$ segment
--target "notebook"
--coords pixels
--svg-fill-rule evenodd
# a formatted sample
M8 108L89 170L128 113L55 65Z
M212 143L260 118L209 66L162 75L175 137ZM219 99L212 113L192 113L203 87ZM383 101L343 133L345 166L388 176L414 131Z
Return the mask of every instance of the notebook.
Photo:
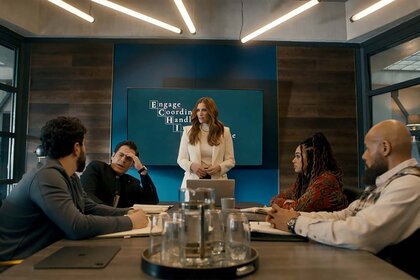
M307 241L307 238L288 232L273 228L269 222L250 222L251 240L254 241Z
M232 198L236 197L235 196L235 180L233 179L224 179L220 180L206 179L188 179L186 183L187 188L194 189L196 189L200 187L207 188L213 188L215 191L215 205L220 207L221 203L221 198L227 197Z
M132 208L137 209L142 209L145 213L150 214L159 214L168 210L174 206L172 205L158 205L140 204L134 204L132 207Z
M104 268L112 259L118 252L122 248L119 246L65 246L60 249L44 259L38 263L34 265L34 269L57 269L61 268L63 269L74 268L78 269L83 268Z

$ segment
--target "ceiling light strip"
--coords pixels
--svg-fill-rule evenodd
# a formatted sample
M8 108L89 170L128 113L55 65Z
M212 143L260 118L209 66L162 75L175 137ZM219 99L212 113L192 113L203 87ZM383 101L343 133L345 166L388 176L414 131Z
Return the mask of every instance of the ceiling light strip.
M107 7L125 14L133 17L147 22L165 29L179 34L183 31L182 30L174 26L170 25L166 23L145 15L130 9L107 0L91 0L91 1Z
M353 22L358 20L380 9L394 1L395 0L382 0L374 4L362 11L354 15L350 18L350 21Z
M281 17L266 25L246 36L241 39L241 42L244 43L262 34L284 22L294 17L319 3L319 0L312 0Z
M189 30L191 34L195 34L196 33L196 29L187 11L185 6L182 1L183 0L174 0L175 3L181 15Z
M91 23L95 22L94 21L94 18L91 16L72 6L65 2L61 0L47 0L50 2L58 6L63 9L64 9L73 14Z

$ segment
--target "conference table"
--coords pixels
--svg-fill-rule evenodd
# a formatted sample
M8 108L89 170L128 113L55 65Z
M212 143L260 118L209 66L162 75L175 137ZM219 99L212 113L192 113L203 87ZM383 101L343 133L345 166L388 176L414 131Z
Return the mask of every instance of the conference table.
M131 238L93 239L79 241L61 240L47 247L28 258L22 263L11 268L0 274L0 279L42 279L47 280L52 279L56 280L107 279L155 279L141 270L141 256L144 250L148 248L149 237L133 237ZM310 241L306 242L252 241L251 245L259 252L259 267L257 271L243 279L354 279L413 279L409 275L367 252L336 248L315 243ZM111 246L121 246L121 249L108 265L102 269L34 269L32 266L64 246Z

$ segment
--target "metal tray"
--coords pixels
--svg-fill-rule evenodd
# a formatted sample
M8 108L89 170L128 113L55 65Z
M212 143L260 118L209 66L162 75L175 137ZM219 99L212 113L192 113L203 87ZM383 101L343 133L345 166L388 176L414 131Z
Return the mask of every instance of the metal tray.
M238 263L226 262L223 266L191 267L185 267L161 265L159 259L151 257L148 249L144 251L142 256L141 267L143 271L151 276L158 278L165 279L230 279L242 277L254 273L258 268L259 253L254 248L250 247L251 253L248 259Z

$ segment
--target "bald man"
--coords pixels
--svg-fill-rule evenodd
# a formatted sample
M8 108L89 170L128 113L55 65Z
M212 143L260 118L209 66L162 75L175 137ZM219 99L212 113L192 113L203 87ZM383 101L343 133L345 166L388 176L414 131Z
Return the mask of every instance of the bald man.
M389 245L400 244L405 240L416 238L416 246L419 247L420 207L420 170L415 159L411 157L411 139L410 134L404 124L395 120L386 120L372 127L368 132L365 138L365 145L366 149L362 157L366 166L366 182L368 186L359 199L355 201L342 211L332 212L315 212L309 213L292 211L273 206L273 210L269 214L268 219L276 228L292 232L318 242L339 247L364 250L376 254ZM417 272L407 271L413 275L418 276L418 265L414 265ZM419 258L410 258L414 260Z

